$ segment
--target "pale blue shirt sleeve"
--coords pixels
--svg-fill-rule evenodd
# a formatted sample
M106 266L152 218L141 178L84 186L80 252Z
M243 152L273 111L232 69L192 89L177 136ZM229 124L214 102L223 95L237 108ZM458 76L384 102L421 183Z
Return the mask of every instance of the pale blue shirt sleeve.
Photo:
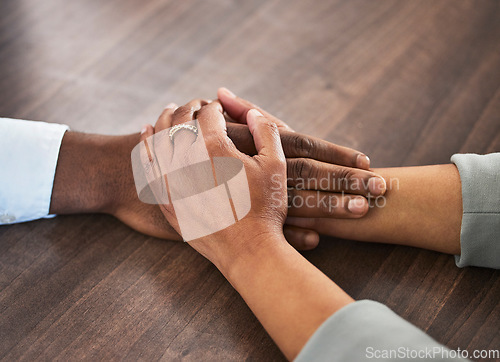
M374 301L365 300L352 303L339 310L323 323L308 341L297 357L295 361L394 361L407 360L430 361L464 361L469 355L467 350L450 350L434 340L419 329L400 317L384 305ZM456 257L457 266L461 267L470 265L494 268L500 268L500 152L486 155L466 154L454 154L451 160L459 170L462 188L463 212L461 230L461 255Z
M461 248L461 255L454 257L458 267L475 266L500 269L500 153L492 153L487 155L467 154L454 154L450 160L455 164L459 171L462 187L462 197L463 209L460 240Z
M421 330L400 317L383 304L369 300L360 300L345 306L331 316L317 329L296 358L295 362L304 362L313 361L317 362L374 361L394 361L467 361L468 351L451 350L437 342Z
M61 142L64 134L69 129L66 125L20 120L5 118L0 118L0 132L2 139L0 146L0 225L33 220L48 216L53 184Z

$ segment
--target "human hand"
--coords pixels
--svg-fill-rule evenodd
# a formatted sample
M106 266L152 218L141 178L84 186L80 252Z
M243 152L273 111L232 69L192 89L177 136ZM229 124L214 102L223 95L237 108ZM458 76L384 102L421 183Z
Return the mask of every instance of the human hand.
M62 179L60 173L56 174L57 191L60 185L69 189L65 199L69 202L74 189L84 185L88 187L80 193L86 196L57 207L51 212L61 214L66 213L99 212L111 214L130 227L142 233L160 238L172 240L183 240L176 231L171 227L158 207L141 202L138 198L131 171L130 152L140 139L140 134L121 136L107 136L78 134L78 137L68 132L69 143L74 143L76 138L85 137L80 146L70 146L77 149L70 153L75 156L86 154L85 160L75 159L66 152L66 139L64 142L59 162L64 162L63 168L68 168L88 162L88 167L79 168L86 172L78 176L73 172L67 172L69 177ZM324 160L328 155L336 153L336 145L295 132L288 132L280 128L281 141L287 158L287 168L297 165L295 157L308 156L312 159ZM289 188L290 197L297 198L301 196L318 198L312 203L318 207L309 208L306 204L302 207L292 206L288 211L289 216L308 217L322 217L329 216L334 217L349 216L342 207L331 208L327 205L319 201L327 195L333 205L341 205L341 201L334 200L352 197L338 193L301 190ZM298 250L307 250L316 247L319 241L319 236L316 230L292 225L284 225L283 232L288 242ZM226 122L228 135L240 151L253 155L255 154L255 146L247 125ZM288 171L289 185L293 185L294 180L306 179L307 168L296 169ZM326 162L322 167L325 173L329 172L331 165ZM164 122L165 115L172 111L168 108L159 121L159 125ZM92 201L92 207L79 204L79 201ZM309 145L309 148L295 148L301 144ZM69 186L75 180L80 180L79 185ZM349 176L356 177L363 175L353 172ZM84 182L84 178L92 178ZM95 183L96 187L89 187ZM66 157L70 158L66 163Z
M166 167L172 170L165 179L165 189L169 195L161 195L162 191L157 188L152 189L168 222L180 233L182 229L180 215L186 215L186 210L180 211L179 206L173 208L177 193L186 191L188 179L175 183L172 175L185 160L189 166L199 160L200 144L205 146L211 161L213 174L210 171L210 176L220 181L215 165L217 157L229 157L240 161L244 167L249 189L249 212L232 225L207 235L188 240L191 246L217 265L221 265L229 256L234 257L244 250L258 246L252 240L262 240L262 235L281 235L286 212L286 165L277 127L274 123L268 120L257 111L249 112L247 119L249 129L255 141L255 147L259 154L252 157L240 152L226 134L226 124L220 103L216 101L208 104L203 101L195 100L179 108L169 107L164 111L154 128L149 125L141 136L147 156L143 163L146 170L153 169L152 174L160 175L162 182ZM162 135L153 139L148 137L177 125L192 121L196 118L197 126L202 135L197 136L191 132L182 130L173 139L173 143ZM209 223L218 216L198 211L200 203L189 204L185 202L182 207L189 207L188 214L193 216L193 223L205 222ZM241 196L232 189L230 202ZM196 177L196 183L204 184L206 180ZM221 209L222 205L209 205L215 209ZM235 206L231 206L236 220ZM204 217L208 220L198 220ZM225 185L230 184L226 179Z
M281 139L287 160L287 165L289 206L288 215L298 217L321 218L329 219L334 218L346 218L353 219L362 217L368 212L368 202L363 196L371 196L375 197L383 195L386 190L386 184L384 178L369 169L370 165L369 158L361 152L345 147L339 146L323 140L295 132L284 122L248 101L238 97L224 87L218 90L218 97L228 117L239 124L229 127L233 123L228 123L228 134L239 149L248 154L254 154L250 137L241 137L245 132L244 125L247 112L251 109L257 109L268 119L274 122L279 127ZM287 225L285 229L293 227L297 228L297 225ZM311 232L311 229L296 229Z
M68 132L63 139L56 172L50 212L59 214L97 212L107 213L113 215L126 224L143 233L165 239L180 240L180 237L166 221L158 207L142 203L137 197L131 172L130 153L139 138L138 134L122 136L107 136ZM307 199L313 206L292 204L289 210L289 216L308 217L358 217L362 215L349 212L346 206L352 195L343 195L332 191L352 189L360 179L363 185L369 185L367 179L376 174L354 167L367 168L370 164L361 160L366 160L360 152L292 131L284 122L262 110L264 115L278 125L281 140L287 159L289 194L290 200ZM314 248L320 239L316 231L286 224L283 231L287 239L295 248L303 250ZM250 132L246 124L227 122L227 133L239 150L251 155L255 154L255 146ZM226 96L219 89L219 96L226 106L228 114L241 122L253 104L238 97ZM342 179L342 183L332 181L330 188L323 188L326 192L318 192L293 188L300 180L318 180L329 175L337 175L337 180ZM367 195L368 189L351 190L354 194Z
M284 122L246 100L236 97L226 90L220 88L218 95L225 108L226 113L233 119L242 123L227 122L227 134L239 150L253 156L256 152L252 137L245 120L247 112L253 107L258 108L265 117L277 125L280 133L281 141L287 160L287 174L289 203L290 207L288 211L289 216L329 218L360 218L368 211L367 201L361 196L384 194L385 182L373 172L369 170L369 159L359 151L344 147L307 135L295 132ZM135 195L127 193L127 197L118 198L123 201L113 214L126 223L149 234L178 240L180 238L169 225L163 225L165 221L158 209L146 204L141 204ZM288 241L299 250L306 250L316 247L320 238L316 231L292 225L285 225L284 233ZM148 222L144 223L144 215L138 215L141 209L148 210ZM197 100L192 112L196 112L201 101ZM167 106L167 112L160 117L160 123L164 122L164 115L170 112ZM172 104L169 108L178 106Z
M130 153L139 140L140 135L109 136L71 132L67 132L64 136L60 151L54 182L50 211L54 214L69 214L97 212L111 214L132 228L145 234L165 239L181 240L180 236L169 224L157 206L143 203L138 199L131 171ZM312 159L324 160L328 155L335 154L344 155L342 149L337 152L336 145L295 132L288 132L279 126L281 139L287 159L288 168L293 167L295 157L308 156ZM303 250L314 248L318 244L319 237L316 231L298 227L285 225L284 232L287 239L296 249ZM240 151L253 155L255 150L252 137L247 125L229 122L227 126L228 135ZM311 210L293 207L289 211L289 215L308 216ZM303 177L297 172L296 180ZM309 148L296 147L304 144ZM312 215L316 215L321 211L317 210Z
M139 140L139 134L135 134L120 136L110 136L82 133L70 131L64 135L60 149L54 180L49 213L56 214L105 213L113 215L132 228L146 234L165 239L180 240L182 239L168 223L156 205L144 204L138 199L131 170L131 164L130 153Z

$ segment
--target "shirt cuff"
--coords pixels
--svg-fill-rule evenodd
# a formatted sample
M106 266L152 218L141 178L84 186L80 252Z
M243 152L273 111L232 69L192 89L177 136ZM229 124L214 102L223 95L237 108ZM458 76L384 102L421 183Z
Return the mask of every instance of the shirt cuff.
M368 300L362 300L347 305L335 313L323 323L308 341L295 360L296 362L311 361L397 361L405 360L435 361L467 361L467 359L458 358L455 351L451 351L434 340L422 331L396 314L383 304Z
M457 166L460 176L462 187L463 210L460 241L461 247L461 255L455 257L456 265L460 267L471 266L476 266L494 268L500 268L500 162L500 152L486 155L468 154L454 154L450 160Z
M2 170L2 178L0 182L0 225L33 220L47 216L49 211L53 184L61 142L68 126L64 125L4 118L0 118L0 133L3 137L3 141L0 147L0 166Z

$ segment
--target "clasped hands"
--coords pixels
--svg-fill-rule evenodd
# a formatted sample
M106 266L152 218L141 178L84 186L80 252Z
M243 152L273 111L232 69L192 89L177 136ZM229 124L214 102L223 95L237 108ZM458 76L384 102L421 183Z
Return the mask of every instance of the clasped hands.
M207 247L207 241L217 239L222 246L225 240L231 240L231 245L239 243L233 240L250 240L267 233L284 234L288 242L298 249L310 249L315 247L319 240L318 232L285 224L287 216L311 218L361 218L368 212L369 206L367 198L381 196L386 192L386 180L369 170L370 163L368 157L360 152L293 131L286 123L251 103L223 88L218 90L218 99L213 102L197 99L179 107L173 103L167 106L154 126L146 125L141 132L141 142L159 132L195 119L203 130L206 146L211 157L233 157L239 159L244 165L248 179L252 204L249 214L242 220L224 230L192 242L192 246L214 262L213 246ZM167 237L179 239L179 228L172 205L160 204L160 209L170 226ZM179 133L181 137L193 137L183 130Z

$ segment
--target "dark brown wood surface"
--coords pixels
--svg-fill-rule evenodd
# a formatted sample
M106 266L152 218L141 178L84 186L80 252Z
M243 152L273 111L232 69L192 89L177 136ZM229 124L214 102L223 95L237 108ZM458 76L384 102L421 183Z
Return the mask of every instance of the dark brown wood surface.
M365 151L375 167L447 163L452 153L500 151L500 1L421 1L370 0L334 1L249 1L59 0L27 1L1 0L0 5L0 116L66 123L76 130L112 134L136 133L145 122L153 123L167 102L183 103L195 97L214 97L217 86L225 85L281 117L297 130ZM0 227L0 359L103 359L282 360L282 355L236 292L210 263L184 243L160 240L139 234L108 215L76 215ZM324 237L319 248L303 254L356 299L370 298L384 303L441 342L455 349L500 349L500 272L478 268L457 269L451 256L411 248L353 242Z

